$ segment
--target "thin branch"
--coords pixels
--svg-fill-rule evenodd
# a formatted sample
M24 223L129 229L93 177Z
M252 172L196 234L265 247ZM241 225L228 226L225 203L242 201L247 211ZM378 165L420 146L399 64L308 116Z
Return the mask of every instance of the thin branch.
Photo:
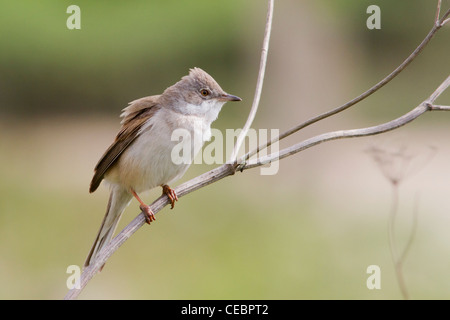
M418 197L416 197L414 209L413 214L413 223L411 231L406 244L401 254L398 255L396 239L395 233L396 217L398 215L399 201L399 182L391 181L393 189L393 196L391 210L389 215L388 226L388 233L389 245L398 284L403 297L405 300L409 300L410 298L404 277L403 268L403 264L405 260L407 254L412 244L414 237L416 233L417 225Z
M436 99L450 86L450 76L448 76L440 85L430 96L425 102L429 104L433 104Z
M450 14L450 9L448 9L440 19L436 23L441 27L447 23L450 19L447 19L447 18ZM440 3L440 0L439 1Z
M436 111L450 111L450 106L436 105L431 105L429 106L431 110Z
M126 241L141 227L145 224L145 218L142 212L128 224L99 254L95 261L83 270L80 281L80 287L71 289L63 299L68 300L76 299L81 292L94 275L99 272L99 271L113 253ZM183 184L175 188L174 188L179 198L196 190L222 179L235 173L235 167L229 164L225 164L221 166L194 178ZM169 203L168 196L162 195L149 206L155 215Z
M439 21L440 15L441 4L442 0L438 0L437 8L436 12L435 21L435 25L439 25Z
M411 230L410 235L403 250L401 255L400 256L400 261L405 261L406 256L408 253L410 249L414 239L415 235L416 235L418 215L419 197L416 195L414 203L413 212L413 218Z
M397 249L395 238L395 225L398 208L399 196L398 183L393 183L393 198L391 210L389 216L388 234L389 236L389 245L392 259L394 263L395 271L399 287L403 296L405 300L409 300L409 295L405 281L403 275L403 259L399 259Z
M313 137L277 152L255 159L249 161L239 167L239 170L244 171L243 170L261 166L268 163L282 159L314 146L324 142L333 140L374 135L393 130L414 120L427 111L432 111L432 104L450 85L450 75L433 93L431 96L414 109L402 116L386 123L370 127L357 129L343 130L326 133Z
M267 60L272 23L273 15L274 0L269 0L265 31L264 36L263 44L261 54L260 64L256 87L254 98L250 112L247 120L242 131L240 133L238 137L231 156L229 160L229 164L235 162L240 148L256 115L258 108L262 91L263 83Z
M410 122L418 117L428 110L428 106L421 104L413 110L399 118L383 124L371 127L365 128L347 130L343 130L326 133L310 138L294 145L284 149L279 152L273 153L256 159L250 160L239 168L241 170L251 169L252 168L261 166L290 156L324 142L341 139L374 135L393 130Z
M336 108L312 118L286 131L269 141L260 145L255 149L247 153L240 160L240 164L246 161L251 157L274 143L291 135L296 132L309 126L317 122L341 112L347 109L373 94L393 79L411 63L420 53L430 41L436 33L442 26L442 20L450 14L450 10L449 8L442 18L435 23L433 27L417 48L393 71L387 76L375 85L360 95L346 103ZM440 4L439 2L437 12L437 17L439 17L440 8ZM240 170L243 166L245 165L241 165Z
M403 268L403 264L405 261L406 256L410 249L416 234L417 224L418 198L416 198L413 214L413 222L411 231L406 244L400 256L397 255L394 249L396 246L394 233L395 225L395 217L398 212L391 211L389 227L393 229L388 231L390 235L389 239L391 250L391 254L393 261L396 275L400 290L405 300L409 300L410 296L408 291L404 277ZM398 211L398 192L399 184L394 185L395 192L394 197L395 205L393 206L393 210Z

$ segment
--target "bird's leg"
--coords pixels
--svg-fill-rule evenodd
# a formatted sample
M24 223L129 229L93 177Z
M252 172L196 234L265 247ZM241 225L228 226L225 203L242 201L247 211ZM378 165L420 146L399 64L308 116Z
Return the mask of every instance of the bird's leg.
M167 195L171 203L171 209L175 208L174 207L175 201L178 201L178 198L176 193L175 190L171 189L168 185L162 185L163 193Z
M149 206L144 203L133 189L131 189L131 192L135 198L139 201L141 211L143 212L147 223L150 224L151 222L156 220L154 213L152 211Z

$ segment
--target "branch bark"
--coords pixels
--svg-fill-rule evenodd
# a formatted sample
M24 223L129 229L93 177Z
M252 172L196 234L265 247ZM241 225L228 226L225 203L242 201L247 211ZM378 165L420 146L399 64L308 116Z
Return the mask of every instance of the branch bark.
M239 167L240 170L250 169L256 167L269 163L273 161L277 161L319 144L328 141L340 139L366 136L379 134L396 129L416 119L427 111L441 110L439 111L449 111L448 107L433 105L434 101L450 86L450 75L435 91L431 96L409 112L398 118L383 124L365 128L347 130L343 130L326 133L310 138L299 143L284 149L279 152L273 153L257 159L248 161L246 164Z
M131 221L100 253L98 258L91 264L83 270L78 288L71 289L64 298L66 300L71 300L76 299L83 289L96 273L100 271L103 266L112 254L126 241L141 227L146 223L144 214L141 212L138 216ZM175 188L174 188L179 198L196 190L222 179L235 173L235 167L229 164L225 164L221 166L192 179L189 181ZM170 203L166 195L162 195L149 206L155 215L168 204Z
M231 156L228 163L236 162L238 152L241 146L256 115L259 105L263 84L266 66L272 25L274 2L273 0L269 0L265 31L264 36L263 45L261 53L259 73L258 75L256 88L254 98L249 116L243 128L238 137Z

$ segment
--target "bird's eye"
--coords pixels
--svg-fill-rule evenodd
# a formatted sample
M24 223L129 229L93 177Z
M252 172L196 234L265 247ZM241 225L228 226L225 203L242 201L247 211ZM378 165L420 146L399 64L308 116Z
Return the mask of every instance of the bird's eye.
M200 91L201 95L205 97L209 95L210 95L210 91L206 89L201 89Z

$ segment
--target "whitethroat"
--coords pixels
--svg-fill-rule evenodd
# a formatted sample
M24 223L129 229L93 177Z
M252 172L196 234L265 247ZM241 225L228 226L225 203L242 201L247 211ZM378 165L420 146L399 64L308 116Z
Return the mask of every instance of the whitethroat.
M167 185L182 177L190 165L195 156L201 149L205 141L209 140L211 136L211 123L216 120L223 105L228 101L242 101L239 97L227 94L211 76L200 68L192 68L188 75L183 77L180 81L166 89L161 95L148 96L131 102L122 112L121 128L114 141L97 163L89 191L94 192L98 187L103 179L109 183L111 191L105 216L96 239L85 262L85 267L93 262L101 249L109 243L123 212L134 196L138 201L148 223L156 219L149 206L140 199L138 194L161 185L164 194L168 196L172 209L178 198L175 191ZM173 142L172 135L176 129L182 129L189 133L190 137L200 137L200 143L194 139L184 142L190 144L190 160L181 162L173 160L173 149L179 143L178 139Z

